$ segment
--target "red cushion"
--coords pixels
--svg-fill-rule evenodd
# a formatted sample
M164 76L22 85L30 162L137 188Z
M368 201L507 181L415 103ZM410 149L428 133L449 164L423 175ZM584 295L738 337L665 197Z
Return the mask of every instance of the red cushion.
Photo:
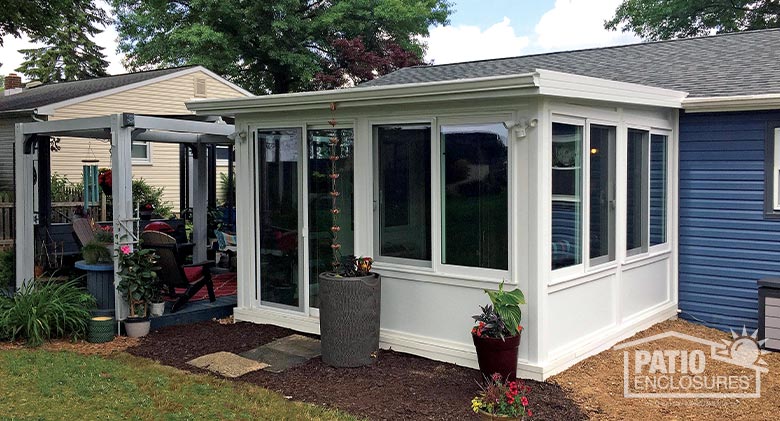
M175 231L170 225L164 222L158 222L152 222L147 225L144 229L144 231L155 231L170 234L174 233Z
M203 267L185 267L183 269L189 283L193 283L197 281L203 277Z

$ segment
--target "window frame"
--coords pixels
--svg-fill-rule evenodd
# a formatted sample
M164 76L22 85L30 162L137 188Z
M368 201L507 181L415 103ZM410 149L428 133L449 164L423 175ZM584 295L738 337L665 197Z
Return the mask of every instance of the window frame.
M587 132L587 142L584 146L588 159L583 159L588 163L583 167L587 168L588 173L583 175L586 185L583 190L587 196L587 210L582 211L587 217L586 227L588 235L582 240L587 243L587 255L583 255L583 261L587 260L586 270L593 268L600 268L611 264L615 264L618 258L618 222L618 170L617 165L618 159L617 154L620 125L615 121L610 121L594 119L588 119L586 128ZM609 182L610 182L611 194L613 198L608 219L612 222L609 228L610 234L610 242L609 247L612 253L611 260L609 254L600 256L593 258L590 257L591 205L590 194L591 188L590 173L591 165L590 152L592 148L591 143L591 130L592 126L614 128L614 138L610 140L610 155L607 160L611 171Z
M625 186L625 194L624 196L625 206L623 214L625 223L623 227L624 252L627 259L648 254L650 250L649 242L649 233L650 229L649 218L650 196L650 148L652 132L652 128L629 124L625 128L625 160L626 164L624 169L625 178L621 181ZM641 218L642 229L640 241L640 246L628 250L628 162L628 143L629 145L628 133L632 130L639 131L647 134L643 142L644 158L642 162L642 169L641 173L644 177L640 180L641 210L642 211Z
M146 152L146 157L140 158L132 157L132 150L131 153L131 161L133 165L153 165L152 156L152 148L151 146L152 142L146 141L133 140L131 146L145 146Z
M429 161L431 181L430 204L431 256L431 260L422 260L381 255L380 232L381 227L380 216L380 209L379 149L378 128L384 126L428 126L430 130L429 146L433 152L433 144L435 137L435 119L408 120L400 123L395 120L391 122L369 121L369 127L371 138L373 166L372 173L373 194L372 199L372 219L373 225L372 236L373 257L376 263L403 266L409 266L421 269L427 268L432 269L436 255L435 250L434 226L436 223L433 200L436 193L433 189L437 173L434 173L434 164L437 158L432 155Z
M780 120L773 120L766 123L765 135L764 196L764 218L769 219L780 219L780 144Z

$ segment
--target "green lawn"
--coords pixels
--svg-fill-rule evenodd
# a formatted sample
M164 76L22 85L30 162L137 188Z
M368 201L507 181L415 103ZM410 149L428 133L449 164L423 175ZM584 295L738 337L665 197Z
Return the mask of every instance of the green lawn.
M353 420L349 415L298 402L288 401L283 396L253 385L229 382L209 376L191 374L122 353L111 357L86 356L64 351L24 350L0 350L0 419L74 419L133 419L142 420L161 419L168 420L191 419L226 420L230 419L305 420Z

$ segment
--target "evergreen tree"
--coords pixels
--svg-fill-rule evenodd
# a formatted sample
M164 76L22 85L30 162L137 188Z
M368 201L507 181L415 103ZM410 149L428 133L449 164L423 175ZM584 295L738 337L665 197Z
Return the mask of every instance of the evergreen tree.
M46 44L42 47L18 50L24 55L24 60L16 70L24 74L30 79L47 83L77 80L94 77L107 76L106 70L108 62L100 47L90 38L102 32L97 26L110 22L102 10L83 10L79 13L72 14L59 26L52 29L48 34L31 36L31 41Z

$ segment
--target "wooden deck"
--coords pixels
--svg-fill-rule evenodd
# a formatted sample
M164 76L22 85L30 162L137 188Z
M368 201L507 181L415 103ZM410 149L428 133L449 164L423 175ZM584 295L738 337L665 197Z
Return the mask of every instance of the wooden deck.
M166 303L166 309L163 315L151 319L151 329L154 330L168 326L181 325L219 318L223 318L232 315L237 302L236 295L219 297L213 303L206 300L202 300L188 303L187 306L175 313L170 313L170 309L173 303L171 302Z

